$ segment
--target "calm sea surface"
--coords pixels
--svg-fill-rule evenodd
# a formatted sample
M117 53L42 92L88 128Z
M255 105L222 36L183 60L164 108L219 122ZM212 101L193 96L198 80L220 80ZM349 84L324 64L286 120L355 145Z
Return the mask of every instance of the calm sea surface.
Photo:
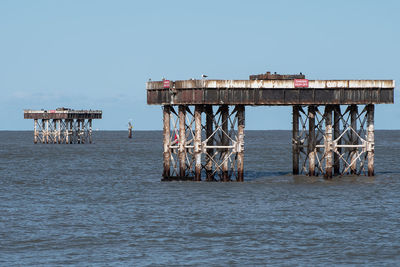
M205 266L238 265L263 265L267 264L312 266L317 265L400 265L400 131L376 131L376 177L347 177L330 180L291 175L291 133L287 131L246 131L245 183L160 182L162 170L162 132L135 132L133 139L129 140L126 132L95 132L93 145L33 145L33 132L0 132L0 266L65 265L135 266L150 265L201 265Z

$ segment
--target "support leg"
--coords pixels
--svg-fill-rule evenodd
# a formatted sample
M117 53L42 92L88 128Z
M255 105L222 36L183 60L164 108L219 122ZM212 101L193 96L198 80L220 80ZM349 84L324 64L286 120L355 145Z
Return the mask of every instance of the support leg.
M214 142L214 137L209 137L212 135L213 131L213 123L214 117L212 105L206 105L205 107L206 119L206 139L208 139L207 143L205 144L208 146L213 146ZM211 158L214 152L213 148L207 148L206 151L207 155L206 156L206 167L205 165L206 173L206 181L214 181L213 168L213 162Z
M46 126L46 139L45 137L46 141L46 144L50 143L49 142L49 120L47 119L45 120Z
M315 147L316 143L315 136L315 106L309 106L308 109L309 130L308 141L308 149L307 154L308 152L309 166L309 176L315 176Z
M293 119L292 128L292 160L293 174L298 176L299 172L299 145L298 141L299 123L299 106L293 106L293 111L292 115Z
M186 171L186 147L185 149L186 141L186 133L185 129L186 125L186 107L183 105L179 105L179 145L178 149L179 167L180 171L179 174L181 178L183 178L187 175L185 175Z
M36 119L34 119L34 143L36 144L38 140L38 129L37 131L38 125L38 120Z
M163 179L168 179L170 176L170 159L171 155L170 146L170 106L166 105L165 105L163 109L163 124L164 122L163 130Z
M245 118L245 109L244 105L239 105L235 108L237 108L238 126L238 135L237 156L237 170L238 172L237 177L237 181L239 182L243 182L244 180L244 138Z
M341 154L341 148L337 147L336 149L336 145L340 145L341 143L341 139L337 140L338 137L339 139L340 133L340 115L341 117L340 105L335 105L334 108L334 120L333 129L334 127L333 134L333 139L338 141L336 142L334 144L333 151L336 151ZM334 153L334 167L333 165L335 175L340 175L340 159L338 154L336 153Z
M89 142L91 145L92 141L92 119L89 119L88 121L89 125L89 129L88 134Z
M202 106L200 105L196 105L195 108L194 118L195 120L195 130L194 143L195 163L195 180L197 181L201 181L201 156L202 152L201 145L201 134L202 136L201 122Z
M358 144L358 140L357 136L354 131L357 131L357 119L358 109L357 105L351 105L350 109L351 123L351 129L352 127L353 131L351 131L351 139L350 141L352 145L356 145ZM352 150L350 154L351 165L350 170L351 170L351 174L356 174L357 172L357 163L355 159L357 158L357 148L352 148Z
M325 178L330 179L332 178L332 167L333 163L332 150L332 112L333 108L330 104L325 107L325 136L324 140L325 144Z
M374 105L370 103L367 107L367 143L367 148L368 168L368 176L374 176Z
M222 122L222 131L225 133L222 133L222 137L221 144L223 146L228 146L229 144L229 140L227 135L229 134L228 123L229 112L229 108L227 105L223 105L221 108ZM228 158L228 154L229 152L227 148L223 148L223 157L224 161L222 165L222 181L226 182L230 180L228 172L229 163Z

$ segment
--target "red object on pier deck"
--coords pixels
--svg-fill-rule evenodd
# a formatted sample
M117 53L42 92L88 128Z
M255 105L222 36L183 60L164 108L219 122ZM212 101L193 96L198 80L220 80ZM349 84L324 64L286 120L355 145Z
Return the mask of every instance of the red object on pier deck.
M309 87L309 83L308 79L294 79L294 87Z

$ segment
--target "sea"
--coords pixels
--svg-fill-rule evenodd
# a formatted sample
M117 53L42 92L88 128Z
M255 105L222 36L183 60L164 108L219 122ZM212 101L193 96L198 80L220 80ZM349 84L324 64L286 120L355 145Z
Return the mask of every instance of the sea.
M97 131L93 133L94 144L33 144L33 131L0 131L0 266L263 266L267 265L290 266L360 265L375 266L400 266L400 131L377 130L375 134L375 177L357 176L336 177L328 181L320 177L292 176L291 171L291 131L245 131L245 182L162 182L162 131L136 131L129 140L127 131Z

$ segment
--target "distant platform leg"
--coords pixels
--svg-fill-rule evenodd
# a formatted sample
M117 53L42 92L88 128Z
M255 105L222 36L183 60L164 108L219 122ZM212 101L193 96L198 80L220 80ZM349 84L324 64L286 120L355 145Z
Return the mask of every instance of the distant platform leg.
M37 144L38 140L38 120L36 119L34 119L34 143Z

